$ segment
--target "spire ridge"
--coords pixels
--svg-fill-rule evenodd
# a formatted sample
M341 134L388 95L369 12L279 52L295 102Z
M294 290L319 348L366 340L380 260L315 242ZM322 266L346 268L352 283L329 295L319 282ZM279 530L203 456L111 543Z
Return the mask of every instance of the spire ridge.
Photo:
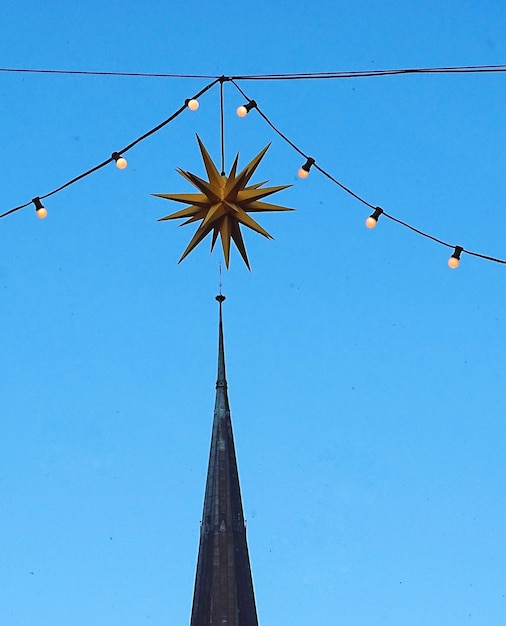
M225 297L221 293L215 298L219 303L218 371L213 426L206 485L191 619L191 626L213 626L217 624L231 626L258 626L242 502L230 412L225 371L222 308Z
M226 374L225 367L224 344L223 331L222 308L223 303L226 299L226 297L220 293L215 299L219 302L219 331L218 354L218 371L217 378L216 387L227 387Z

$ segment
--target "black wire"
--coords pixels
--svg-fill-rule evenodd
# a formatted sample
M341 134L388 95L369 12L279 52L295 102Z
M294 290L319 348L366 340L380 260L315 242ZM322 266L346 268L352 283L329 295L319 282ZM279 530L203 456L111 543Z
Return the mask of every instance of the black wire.
M148 137L157 132L177 117L187 108L186 102L173 114L165 120L126 146L121 150L116 151L120 154L124 154L136 145ZM113 157L109 157L108 159L79 175L55 189L43 195L38 196L41 199L45 199L57 193L104 167L113 161ZM217 83L220 79L215 79L192 97L196 99L205 93ZM0 219L28 206L32 203L28 202L7 211L0 215Z
M274 80L321 80L351 78L389 76L395 75L447 73L495 73L506 72L506 64L496 65L478 65L439 67L415 68L405 68L378 70L293 73L242 75L235 75L228 77L222 76L223 79L267 81ZM198 75L159 73L136 72L90 71L47 69L15 68L0 68L0 72L9 73L30 73L70 75L135 77L190 79L215 79L220 77L212 75Z
M93 173L97 171L105 166L110 163L114 159L110 158L105 161L81 174L69 181L65 183L56 189L44 195L39 196L40 199L44 199L49 197L59 192L69 186ZM0 218L4 217L4 215L0 215Z
M168 118L152 129L128 145L119 152L122 153L126 152L139 143L151 135L155 133L169 123L179 115L186 109L186 103L172 115ZM207 85L193 96L192 99L198 99L202 95L212 88L215 84L219 82L219 77Z
M391 220L411 230L416 233L425 237L440 244L450 248L455 248L455 246L437 238L416 228L405 222L383 211L382 213L386 218Z
M239 75L231 76L231 79L238 80L255 80L259 81L276 80L321 80L351 78L372 77L414 74L471 73L497 73L506 72L506 65L502 64L500 65L464 66L446 67L418 68L405 68L381 70L348 71L326 72L295 73L287 74L270 74L248 75Z
M431 68L396 70L382 70L371 72L354 72L299 74L259 75L253 76L217 77L210 83L193 96L195 100L213 87L216 83L220 81L220 109L222 172L224 171L225 152L224 143L224 127L223 82L230 81L247 101L253 102L235 81L240 80L265 80L319 78L334 78L376 76L413 73L486 72L506 72L506 65L495 66L468 66L448 68ZM211 78L208 76L202 76L122 73L114 72L95 72L52 70L37 70L0 68L0 72L29 72L59 74L79 74L164 77L191 78ZM174 114L117 152L123 154L145 139L158 131L177 117L187 108L186 101ZM104 167L113 160L112 156L106 160L39 198L44 199L51 196ZM346 186L321 167L313 160L312 166L347 193L371 209L377 208ZM457 247L433 236L383 211L381 215L420 235L444 246L451 248ZM306 159L311 158L276 127L256 104L257 112L271 128L298 153ZM480 258L502 264L506 264L506 260L466 250L462 248L461 252ZM0 218L4 217L31 205L33 200L0 214Z
M191 79L215 79L220 77L211 75L195 75L177 74L155 73L100 71L86 71L64 70L42 69L8 68L0 68L0 72L7 73L37 73L46 74L69 75L109 76L130 77L166 78Z
M223 86L225 78L223 76L220 80L220 124L221 146L221 172L222 176L225 175L225 150L224 127L224 99Z
M463 252L467 253L469 255L502 264L506 264L506 260L504 260L486 255L485 255L467 250L463 249Z
M15 212L24 208L28 207L28 206L33 203L31 201L13 208L4 213L0 215L0 218L2 218Z
M306 159L310 157L299 148L285 135L276 127L258 106L255 107L259 114L276 133L297 152ZM342 189L373 210L375 207L332 176L315 163L312 165L319 171ZM240 87L236 84L233 78L231 81L241 94L246 100L251 100Z
M382 212L383 216L418 234L439 244L451 248L455 250L456 246L435 237L383 211ZM315 161L312 166L347 193L370 208L374 210L377 206L372 204L344 185L316 163ZM306 159L309 159L308 155L295 144L274 125L258 106L257 100L255 108L265 122L287 143L298 153ZM498 258L469 251L462 248L462 252L481 258L505 265L506 261ZM231 79L232 84L236 87L243 97L250 102L253 100L236 84L235 79Z

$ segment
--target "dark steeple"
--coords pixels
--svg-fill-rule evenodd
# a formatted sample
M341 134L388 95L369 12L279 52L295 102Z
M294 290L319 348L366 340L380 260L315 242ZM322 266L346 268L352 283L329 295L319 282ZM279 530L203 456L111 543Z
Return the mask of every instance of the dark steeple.
M191 626L258 626L240 489L227 390L222 319L222 304L225 299L221 294L215 298L219 301L219 325L218 370L214 416L210 454L200 535L200 541L191 620Z

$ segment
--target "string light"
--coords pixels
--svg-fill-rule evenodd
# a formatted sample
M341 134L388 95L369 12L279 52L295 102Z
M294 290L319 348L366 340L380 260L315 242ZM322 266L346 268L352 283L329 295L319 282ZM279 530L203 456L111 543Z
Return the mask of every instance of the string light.
M365 220L365 224L367 228L372 229L376 227L379 218L383 212L383 209L380 207L376 207L372 215L371 215Z
M316 169L331 181L357 200L370 208L373 212L366 221L367 228L375 228L380 215L436 243L450 248L454 246L423 231L387 213L380 208L375 206L347 187L329 173L315 163L315 159L306 157L305 153L280 131L260 109L255 101L249 98L234 80L257 79L269 78L273 80L296 78L331 78L346 77L344 73L317 73L300 75L281 75L218 77L203 88L190 100L186 101L175 113L133 141L119 152L113 152L111 157L42 196L46 198L57 193L109 164L112 158L120 169L127 167L127 161L122 155L142 141L155 133L178 117L189 105L193 101L198 105L198 98L218 83L230 81L248 102L237 108L237 114L244 117L251 109L256 108L259 114L272 129L276 133L297 152L308 160L299 170L299 176L304 178L308 176L310 168L314 165ZM459 68L430 68L415 70L395 70L375 73L356 73L357 76L382 75L399 73L460 72L506 72L506 65L502 66L470 66ZM449 267L454 268L459 266L461 252L486 260L506 265L506 260L472 251L456 246L452 255L448 261ZM0 214L0 219L27 207L33 203L39 218L43 219L48 215L38 196L31 201L22 204ZM36 72L53 73L74 73L56 71L32 70ZM0 72L5 71L33 71L31 70L8 70L0 68ZM183 78L191 78L188 76L177 76ZM85 74L88 72L75 72Z
M236 112L239 117L245 117L253 108L257 108L257 103L253 100L249 100L246 104L242 105L237 108Z
M456 246L453 253L449 259L448 260L448 266L453 269L457 268L459 266L461 253L463 252L463 247L459 246Z
M196 111L199 107L199 103L198 100L194 99L187 99L185 102L186 106L192 111Z
M70 186L87 177L110 164L112 158L116 155L121 158L121 153L116 152L107 159L64 183L58 187L47 193L42 197L46 198L56 194ZM179 116L186 108L186 103L182 106L166 119L137 138L121 150L122 153L125 153L144 140L160 130ZM29 206L32 202L30 201L10 209L0 214L1 219ZM196 99L208 91L216 84L220 82L218 78L211 82L201 89L193 98Z
M113 152L111 156L111 157L116 163L117 168L120 169L125 169L127 166L127 160L117 152Z
M298 176L303 179L308 177L310 170L310 169L315 163L315 159L311 157L308 157L306 163L301 166L298 171Z
M35 206L36 213L38 218L43 219L47 217L47 211L45 207L43 206L39 197L37 197L32 200L32 202Z
M363 204L374 210L378 208L346 186L321 167L314 163L315 168L322 174L344 191ZM417 228L404 221L397 218L383 211L384 217L416 233L441 245L452 248L452 245ZM305 153L284 134L280 131L264 113L261 109L257 107L258 113L277 135L280 137L297 152L301 155L305 157ZM466 250L466 254L504 265L506 265L506 260L472 251ZM232 77L230 81L236 88L244 98L249 99L247 95L235 81Z

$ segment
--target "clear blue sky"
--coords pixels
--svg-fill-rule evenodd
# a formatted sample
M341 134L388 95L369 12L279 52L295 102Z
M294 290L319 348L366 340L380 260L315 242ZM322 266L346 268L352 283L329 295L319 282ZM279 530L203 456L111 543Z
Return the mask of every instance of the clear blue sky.
M370 211L314 170L304 182L295 176L302 159L273 133L255 112L241 121L234 113L243 98L228 84L225 91L227 169L239 149L243 165L272 141L254 180L294 186L272 199L298 211L259 217L275 242L248 231L245 236L253 272L247 272L236 250L223 280L226 349L230 396L260 624L318 626L497 626L506 623L505 372L505 266L465 256L456 271L446 267L450 251L383 219L373 232L363 226ZM189 623L216 377L218 248L210 258L206 243L177 265L193 229L155 220L179 207L149 194L193 190L174 170L179 167L204 175L195 132L219 162L219 93L216 88L202 97L199 112L188 112L130 152L126 171L110 166L45 201L48 219L39 221L30 207L0 221L2 416L0 422L0 624L7 626L175 626ZM209 74L305 72L506 63L506 7L503 2L194 2L29 2L8 0L1 9L0 63L1 67ZM407 76L312 82L240 83L278 127L331 174L372 203L440 239L504 259L506 74ZM173 113L208 81L4 74L0 74L1 212L44 194L96 164Z

